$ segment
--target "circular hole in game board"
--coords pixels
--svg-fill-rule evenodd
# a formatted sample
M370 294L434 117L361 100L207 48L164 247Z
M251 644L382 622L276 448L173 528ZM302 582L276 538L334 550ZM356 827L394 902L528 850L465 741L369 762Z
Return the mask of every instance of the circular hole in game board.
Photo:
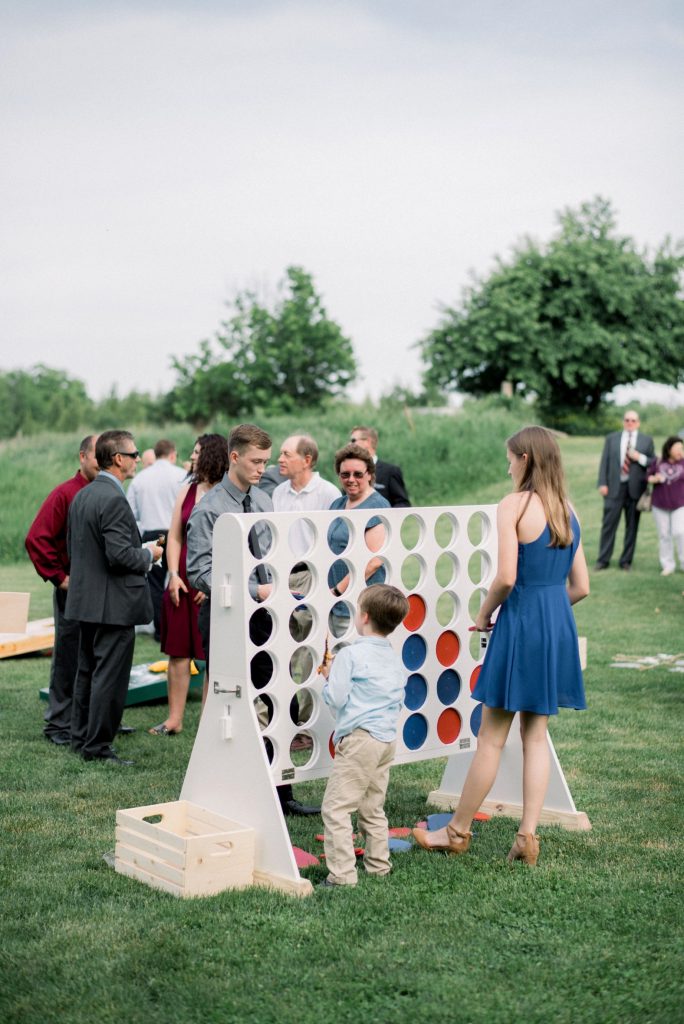
M299 518L289 527L288 534L288 542L291 552L297 557L301 558L308 554L313 550L317 536L315 527L311 521L305 518Z
M298 643L303 643L310 635L313 629L315 621L315 614L312 607L306 604L300 604L292 612L289 619L288 626L291 637Z
M481 724L483 706L481 702L475 708L471 714L470 719L470 725L471 731L476 738L478 736Z
M349 641L345 641L338 643L331 648L331 655L335 656L346 647L349 646Z
M268 608L261 606L250 616L249 623L249 634L251 642L256 646L260 647L269 641L273 633L276 621L272 612Z
M477 684L481 670L482 665L477 665L471 674L469 684L471 695L474 690Z
M296 685L300 685L309 679L312 675L316 664L315 655L313 651L310 647L303 646L296 649L293 653L290 659L289 666L290 675L293 681Z
M272 740L269 737L265 736L261 738L263 738L264 745L269 763L272 764L274 760L276 752L275 746Z
M314 715L315 705L315 698L313 692L306 687L300 687L293 697L290 703L290 717L293 724L301 726L305 725L310 722Z
M305 731L299 731L293 738L290 744L289 753L291 762L294 767L302 768L307 766L311 762L314 757L315 749L315 742L313 736Z
M409 554L403 561L401 567L401 579L404 589L411 590L420 586L424 583L426 574L426 566L424 560L419 556L415 554Z
M453 708L448 708L440 714L437 723L437 734L440 740L444 744L451 744L457 739L461 730L462 722L460 714Z
M380 552L386 547L389 542L390 536L390 529L388 521L383 516L373 515L366 523L364 529L364 541L367 548L374 552Z
M405 746L411 750L417 750L423 745L426 739L428 731L428 724L426 719L422 714L414 713L407 718L403 727L403 741Z
M257 652L250 662L250 676L252 684L256 689L261 689L267 686L274 674L274 662L272 656L264 650Z
M460 604L456 595L450 591L445 591L438 596L435 608L435 615L439 625L443 627L451 625L457 619L460 609Z
M259 603L269 600L277 584L277 576L271 565L263 563L253 568L249 575L248 582L249 593L253 600Z
M477 661L482 659L486 650L487 645L490 633L469 632L469 650L472 658Z
M450 513L445 512L440 514L435 523L434 531L436 540L439 546L443 548L448 548L457 540L459 526L458 521L455 516Z
M331 592L335 589L341 589L342 593L346 592L353 585L354 579L354 574L351 563L344 559L337 559L331 566L328 572L328 587ZM333 596L339 597L342 594L337 594Z
M426 605L424 600L419 594L410 594L408 597L409 611L402 623L409 632L414 632L422 626L425 620L426 614Z
M447 669L440 674L437 683L437 694L438 698L442 704L448 706L454 703L458 698L461 687L461 679L458 673L452 669Z
M436 645L436 653L437 659L443 666L448 667L452 665L458 657L460 652L460 640L455 632L448 630L442 633L438 638Z
M406 668L411 672L416 671L420 668L426 659L427 651L427 643L421 635L414 633L407 638L402 648L402 659Z
M468 611L471 618L474 622L487 595L487 590L482 588L477 588L472 591L468 602Z
M340 600L333 605L328 616L328 630L334 638L340 638L348 633L352 625L354 612L351 604L345 601Z
M292 566L288 574L288 586L291 594L295 600L301 600L309 594L315 584L315 574L313 566L309 563L305 561L301 561Z
M476 584L481 583L488 578L491 570L491 561L488 554L483 551L476 551L471 554L468 563L468 575L471 581Z
M255 558L260 559L268 557L273 547L275 538L273 527L264 520L258 520L250 529L248 535L248 546L250 551Z
M390 566L388 562L385 558L376 555L366 565L364 572L365 585L370 586L376 584L382 584L390 582Z
M353 528L350 520L341 516L335 518L328 527L326 535L328 546L333 553L337 555L342 554L349 546L353 537Z
M455 555L443 551L438 557L435 563L435 577L438 585L445 588L451 586L457 579L459 572L459 562Z
M468 519L467 530L467 534L471 544L477 546L486 541L489 534L490 526L490 520L483 512L476 512Z
M400 536L403 547L407 550L412 550L418 546L423 540L425 529L425 525L422 519L418 516L414 514L409 514L403 519L400 529Z
M411 673L408 677L405 689L404 703L407 708L412 711L418 710L424 704L427 697L428 687L425 679L422 675L415 673Z
M329 739L328 744L328 748L331 758L334 759L335 755L334 733L331 733Z
M253 702L259 727L262 731L269 727L274 717L274 706L272 698L267 693L256 697Z

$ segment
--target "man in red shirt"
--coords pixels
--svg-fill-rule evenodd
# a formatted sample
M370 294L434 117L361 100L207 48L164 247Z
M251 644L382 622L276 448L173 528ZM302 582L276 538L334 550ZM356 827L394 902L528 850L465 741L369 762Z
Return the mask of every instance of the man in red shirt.
M69 561L67 553L67 523L69 507L75 495L96 477L98 466L95 456L95 436L89 435L81 442L79 450L80 467L75 475L54 489L45 500L29 530L25 543L30 558L38 574L53 585L53 610L55 626L55 636L49 684L49 704L45 719L44 733L47 740L57 745L69 745L73 690L77 668L80 630L79 623L66 618L64 613L69 582Z

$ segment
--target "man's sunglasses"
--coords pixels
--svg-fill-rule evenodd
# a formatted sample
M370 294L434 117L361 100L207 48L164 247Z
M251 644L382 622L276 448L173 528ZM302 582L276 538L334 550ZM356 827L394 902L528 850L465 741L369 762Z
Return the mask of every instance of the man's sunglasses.
M364 470L365 471L348 471L340 472L339 475L340 479L346 480L352 478L356 479L360 479L364 477L368 471Z
M136 450L132 452L117 451L113 454L118 454L124 456L130 457L136 459L140 457L140 451Z

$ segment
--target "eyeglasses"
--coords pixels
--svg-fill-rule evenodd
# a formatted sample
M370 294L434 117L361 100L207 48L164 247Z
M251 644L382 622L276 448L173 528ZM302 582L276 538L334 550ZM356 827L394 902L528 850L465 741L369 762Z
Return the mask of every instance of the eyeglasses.
M345 471L338 474L341 480L346 480L351 478L358 479L362 479L365 475L369 471L366 470L362 471Z
M624 422L626 423L631 422L638 422L638 418L636 417L625 417L623 421Z
M352 436L350 439L350 443L355 444L360 444L364 441L368 439L364 437L357 438Z
M136 450L132 452L118 451L114 452L114 454L118 454L120 455L129 457L137 460L140 456L140 451Z

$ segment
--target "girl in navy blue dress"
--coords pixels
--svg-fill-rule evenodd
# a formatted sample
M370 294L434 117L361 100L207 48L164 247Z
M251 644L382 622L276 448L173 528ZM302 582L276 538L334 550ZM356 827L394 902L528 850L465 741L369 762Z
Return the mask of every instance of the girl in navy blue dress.
M589 577L581 543L579 524L567 498L559 447L553 435L542 427L526 427L507 440L508 469L516 490L502 500L497 509L498 570L473 626L479 632L494 630L473 696L484 704L477 748L455 814L445 829L433 831L414 829L413 834L420 847L457 854L467 852L471 839L470 824L495 781L501 755L515 713L519 711L523 751L523 813L520 827L508 856L509 861L520 859L530 865L536 864L540 847L536 831L548 783L550 758L547 737L548 715L557 714L559 707L586 708L572 605L589 594ZM491 616L501 608L494 627Z

